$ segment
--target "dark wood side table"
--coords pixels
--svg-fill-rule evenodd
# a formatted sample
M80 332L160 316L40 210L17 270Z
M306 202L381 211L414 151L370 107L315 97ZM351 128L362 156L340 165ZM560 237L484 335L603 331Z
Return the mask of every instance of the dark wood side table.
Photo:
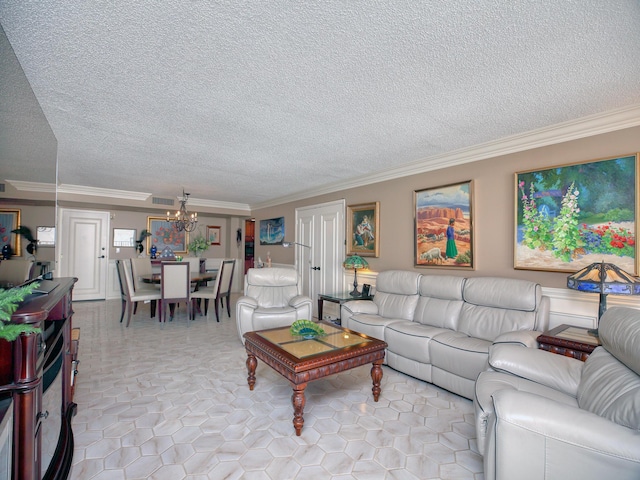
M323 321L323 305L324 301L326 301L339 304L340 306L344 303L348 301L355 300L373 300L373 295L354 297L356 296L351 296L349 292L338 292L340 293L322 294L318 294L318 319ZM340 324L340 318L338 318L337 323Z
M563 324L541 334L537 339L540 349L575 358L580 360L585 361L597 346L601 345L599 338L589 333L587 328L580 327Z

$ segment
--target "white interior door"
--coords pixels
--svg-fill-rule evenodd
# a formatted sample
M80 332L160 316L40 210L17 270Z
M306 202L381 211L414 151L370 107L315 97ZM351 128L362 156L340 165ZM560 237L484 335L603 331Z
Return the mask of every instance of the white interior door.
M59 257L60 277L75 277L79 280L75 285L73 294L74 300L100 300L106 298L106 291L108 267L108 246L110 213L102 211L91 211L60 209L60 224L61 224Z
M301 275L304 294L312 298L313 302L313 315L317 318L317 299L319 293L334 293L343 291L343 278L342 265L345 254L345 200L340 200L296 209L296 241L311 247L296 246L296 267Z

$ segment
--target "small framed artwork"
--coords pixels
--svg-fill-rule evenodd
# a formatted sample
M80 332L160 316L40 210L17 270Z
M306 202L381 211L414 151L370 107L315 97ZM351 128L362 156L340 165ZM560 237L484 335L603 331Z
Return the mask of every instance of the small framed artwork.
M371 285L367 284L363 284L362 290L362 294L361 294L363 297L368 296L370 295Z
M347 206L347 225L346 229L347 235L347 255L354 255L379 257L380 236L379 225L379 202L354 205Z
M210 245L221 245L221 227L219 226L207 226L207 240Z
M151 235L147 237L147 252L149 252L152 245L156 246L159 256L165 247L169 247L174 253L187 253L188 240L188 233L185 231L178 231L171 222L167 222L165 217L152 217L148 217L147 230Z
M0 209L0 249L4 248L6 244L10 246L12 254L16 256L21 256L21 235L11 232L20 226L20 209Z
M56 231L54 226L38 226L36 230L36 236L38 248L43 247L54 247L55 245Z
M519 269L552 271L573 273L593 263L602 262L612 263L635 276L639 275L637 244L639 194L638 190L640 154L630 154L625 156L563 165L545 169L515 173L515 197L514 268Z
M259 230L260 245L281 245L283 242L285 234L285 228L284 217L275 218L264 220L260 220L260 232Z
M136 237L136 229L131 229L113 228L113 247L135 247Z
M414 192L415 220L414 241L414 261L416 267L429 267L474 269L473 180L465 182L420 190Z

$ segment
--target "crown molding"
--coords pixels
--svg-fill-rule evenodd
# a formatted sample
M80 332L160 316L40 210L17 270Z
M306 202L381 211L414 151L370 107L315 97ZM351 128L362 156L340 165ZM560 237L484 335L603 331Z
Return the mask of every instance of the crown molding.
M212 200L195 198L190 197L188 201L188 205L195 207L204 207L220 209L228 209L237 210L243 212L250 213L251 209L249 204L241 203L228 202ZM179 202L183 197L178 197Z
M47 193L56 193L56 185L52 183L32 182L27 181L11 180L6 179L6 182L11 184L15 188L20 191L42 192Z
M105 197L139 201L145 201L153 194L142 192L136 192L113 189L109 189L94 187L83 186L79 185L62 184L58 186L58 193L91 196Z
M324 186L319 188L293 194L258 204L250 205L252 209L266 208L335 192L441 169L538 148L634 127L640 125L640 105L634 105L561 123L524 133L430 157L399 167L382 171L377 173Z

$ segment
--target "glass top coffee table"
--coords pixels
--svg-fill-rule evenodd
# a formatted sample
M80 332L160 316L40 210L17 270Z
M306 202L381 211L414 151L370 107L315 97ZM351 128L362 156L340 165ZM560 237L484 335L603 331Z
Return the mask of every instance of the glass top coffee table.
M290 381L293 388L292 402L294 411L293 423L296 435L300 435L304 423L303 414L305 403L304 391L308 382L363 365L371 363L372 390L374 401L378 401L381 390L380 385L383 373L381 367L387 346L386 342L325 322L317 323L324 329L325 335L312 338L306 338L291 335L288 326L284 327L244 333L245 345L248 357L246 363L248 371L248 385L252 391L256 382L255 372L258 358Z

